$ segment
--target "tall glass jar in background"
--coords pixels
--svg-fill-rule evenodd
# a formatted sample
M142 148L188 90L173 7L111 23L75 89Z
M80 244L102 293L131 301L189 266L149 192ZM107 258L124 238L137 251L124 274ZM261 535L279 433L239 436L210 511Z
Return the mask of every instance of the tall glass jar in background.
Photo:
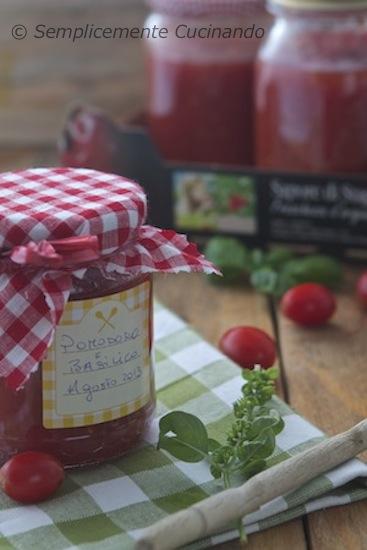
M367 0L272 0L269 6L276 18L274 25L259 53L256 82L256 114L257 140L256 150L257 165L262 168L319 173L362 173L367 171Z
M254 59L271 20L264 7L264 0L147 0L153 11L145 25L150 28L165 28L169 31L164 38L151 38L147 40L147 52L149 91L148 119L152 137L163 157L170 160L247 165L253 164L254 120L253 81Z

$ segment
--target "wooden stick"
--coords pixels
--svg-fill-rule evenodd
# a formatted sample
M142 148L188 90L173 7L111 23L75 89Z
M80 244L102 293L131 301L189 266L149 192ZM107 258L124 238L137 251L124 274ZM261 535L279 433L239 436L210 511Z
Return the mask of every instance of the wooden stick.
M342 464L367 449L367 419L348 431L333 437L257 475L240 487L227 490L210 497L191 507L170 516L145 529L135 546L135 550L169 550L177 548L194 541L224 530L229 523L256 511L263 505L278 497L295 490L316 477Z

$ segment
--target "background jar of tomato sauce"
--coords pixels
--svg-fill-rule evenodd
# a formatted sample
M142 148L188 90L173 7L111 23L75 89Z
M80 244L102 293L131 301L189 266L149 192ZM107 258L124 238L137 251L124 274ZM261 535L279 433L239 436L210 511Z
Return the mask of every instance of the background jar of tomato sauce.
M270 24L270 15L266 13L263 0L188 0L148 0L154 11L145 23L148 28L168 29L165 37L148 39L146 44L149 88L149 99L148 118L151 135L164 159L173 160L243 165L253 164L254 105L253 100L253 80L254 60L262 38ZM209 36L212 29L241 29L245 36L238 30L236 36L229 38L219 37L219 30L214 31L215 37Z
M47 429L43 427L42 364L29 378L23 388L14 391L9 388L4 378L0 378L0 464L4 463L12 455L29 450L46 452L58 457L65 467L78 467L96 464L118 457L135 447L143 437L153 417L155 406L155 394L152 363L151 361L150 391L151 399L144 407L132 414L116 420L90 426L56 429ZM123 276L115 272L107 273L101 268L89 268L82 280L75 278L70 300L84 300L112 295L135 287L147 281L151 282L151 275L133 276ZM150 315L149 332L150 351L152 352L152 286L151 284L149 311Z
M363 173L367 171L367 0L272 0L269 5L276 18L274 25L259 53L256 80L256 125L257 129L256 150L257 165L262 168L319 173Z

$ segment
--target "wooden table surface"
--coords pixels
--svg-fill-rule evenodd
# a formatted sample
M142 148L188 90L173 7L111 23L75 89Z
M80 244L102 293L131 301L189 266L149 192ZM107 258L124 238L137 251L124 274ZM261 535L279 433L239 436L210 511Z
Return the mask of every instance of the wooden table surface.
M277 305L245 285L241 288L224 288L210 285L205 277L200 275L157 276L155 282L155 294L160 300L193 326L202 336L215 345L226 330L236 325L252 325L266 330L276 338L279 348L279 365L282 375L278 390L279 395L302 415L330 435L343 431L367 416L367 312L360 307L354 297L354 285L358 272L345 267L346 275L345 285L338 297L338 312L332 323L326 327L315 330L306 330L297 327L280 316ZM246 550L367 550L367 501L313 513L305 517L251 536ZM0 152L0 171L38 165L47 166L57 163L53 149L38 148L3 148ZM238 541L219 546L217 550L226 550L240 548Z

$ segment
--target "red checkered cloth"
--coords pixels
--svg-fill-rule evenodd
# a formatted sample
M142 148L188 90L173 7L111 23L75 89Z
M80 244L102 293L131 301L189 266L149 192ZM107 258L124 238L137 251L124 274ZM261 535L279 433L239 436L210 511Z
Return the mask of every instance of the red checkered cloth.
M0 377L5 377L9 387L16 389L22 387L31 373L37 369L53 340L55 328L59 322L73 286L73 277L82 278L88 267L98 267L108 272L112 271L131 276L143 273L160 272L172 273L191 272L218 273L214 266L199 253L195 245L188 243L186 236L144 225L147 212L146 195L137 184L118 176L85 169L55 168L51 169L34 169L0 175Z

